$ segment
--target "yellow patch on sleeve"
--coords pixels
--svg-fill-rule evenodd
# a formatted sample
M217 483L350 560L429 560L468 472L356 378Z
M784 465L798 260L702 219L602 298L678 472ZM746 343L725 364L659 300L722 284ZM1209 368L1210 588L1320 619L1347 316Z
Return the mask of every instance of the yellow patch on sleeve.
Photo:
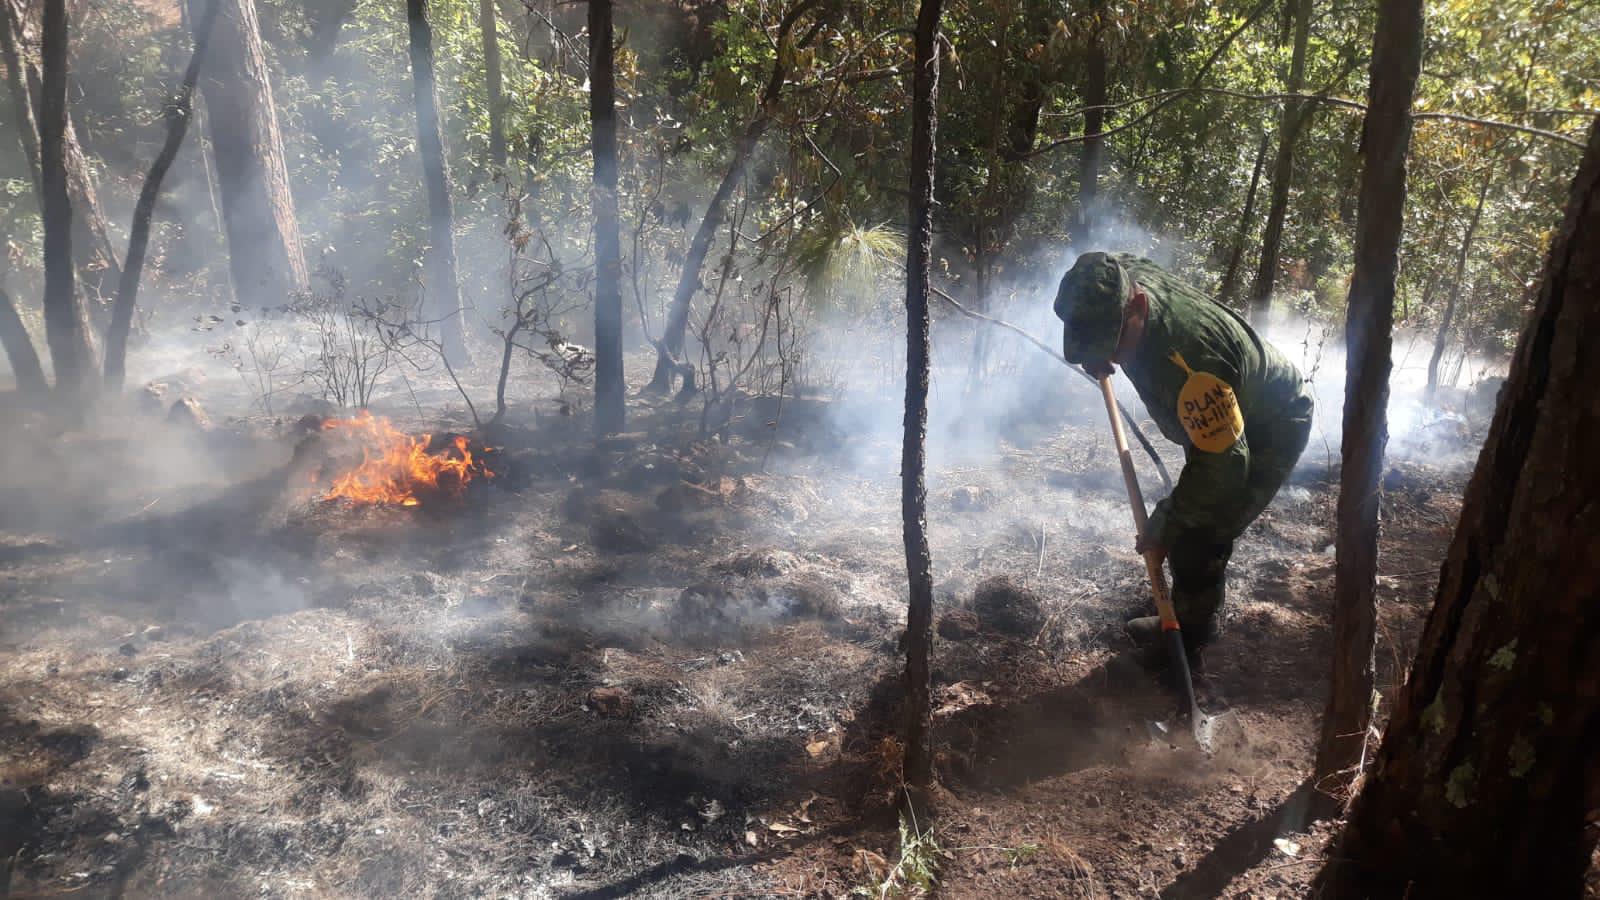
M1174 352L1170 358L1188 373L1188 379L1179 392L1177 412L1181 424L1196 448L1209 453L1222 453L1231 448L1244 433L1244 421L1234 390L1226 383L1211 373L1193 371L1178 353Z

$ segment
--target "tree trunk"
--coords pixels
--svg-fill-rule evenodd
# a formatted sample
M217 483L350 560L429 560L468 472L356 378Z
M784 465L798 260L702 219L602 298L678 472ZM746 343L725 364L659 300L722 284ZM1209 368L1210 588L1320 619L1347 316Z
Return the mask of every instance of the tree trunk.
M1435 263L1442 250L1446 235L1446 230L1442 227L1437 230L1432 244L1427 253L1429 272L1421 297L1417 305L1419 309L1426 310L1431 304L1432 299L1440 280L1440 271L1442 267ZM1408 320L1410 316L1410 304L1405 302L1402 297L1402 321Z
M205 67L201 88L207 109L213 156L219 180L231 275L237 300L250 306L263 307L283 304L292 292L306 289L309 282L259 29L254 0L222 0L212 35L216 50L211 66ZM203 18L202 0L189 0L192 27Z
M1084 101L1087 108L1084 114L1084 139L1082 147L1080 185L1078 234L1074 235L1074 242L1081 250L1094 249L1095 231L1099 214L1099 180L1104 140L1101 136L1105 115L1104 105L1107 99L1107 58L1104 43L1105 25L1096 21L1086 59Z
M44 0L41 46L42 84L39 122L42 188L43 248L45 274L44 307L47 343L50 350L57 388L73 395L84 395L92 385L95 365L95 352L83 302L76 290L71 245L72 209L68 193L66 159L68 28L65 0Z
M651 393L670 393L675 374L684 378L683 394L688 395L695 390L693 369L681 360L693 298L702 287L701 274L705 260L717 232L725 220L729 201L757 144L771 122L787 75L790 51L789 38L795 24L804 12L817 4L817 0L799 0L785 14L779 25L773 67L760 99L758 111L735 146L730 164L709 203L692 241L682 267L662 337L657 343L658 360L652 379L645 390Z
M504 171L507 161L507 148L503 122L504 114L502 67L498 36L495 0L479 0L479 23L484 57L490 133L489 138L490 163L498 171Z
M307 58L308 78L317 81L327 76L332 56L342 35L342 29L355 9L355 0L331 0L331 2L307 4L305 11L309 19L310 31L305 47Z
M138 287L145 259L154 207L160 196L163 181L177 155L186 134L192 113L194 91L221 0L210 0L195 32L194 49L179 88L166 111L168 126L166 138L144 181L136 205L130 231L129 250L121 274L106 340L105 376L109 389L120 392L125 376L126 346L135 307Z
M4 289L0 287L0 345L5 351L14 375L18 392L28 397L40 397L47 393L49 387L33 342L10 296Z
M590 109L592 129L593 191L596 266L595 311L595 341L596 363L595 388L595 428L598 435L620 432L625 424L624 385L622 351L621 255L617 190L618 172L614 66L614 36L612 0L588 0L588 25L590 45Z
M37 124L19 45L22 40L22 31L11 0L0 0L0 60L6 67L7 89L14 107L18 138L34 189L36 199L42 208L43 189L41 179Z
M1258 188L1269 143L1267 135L1263 134L1259 143L1251 178L1239 224L1218 293L1218 302L1225 306L1231 306L1237 287L1238 272L1254 211Z
M1451 286L1428 365L1424 402L1432 406L1438 383L1438 369L1448 341L1449 332L1455 315L1466 264L1480 223L1487 193L1492 181L1493 167L1484 176L1472 215L1462 241L1456 261Z
M439 326L440 349L449 365L460 366L470 362L464 339L464 313L459 285L453 230L453 212L449 181L437 107L431 27L428 18L427 0L407 0L410 60L412 69L419 152L428 199L428 247L425 253L423 286L425 315Z
M1271 177L1269 210L1263 237L1262 256L1250 291L1250 311L1252 320L1263 323L1270 311L1271 297L1280 262L1282 236L1298 136L1310 107L1301 101L1286 100L1280 123L1277 151ZM1296 0L1294 9L1295 23L1294 47L1289 75L1285 87L1286 93L1299 93L1303 84L1312 5L1311 0Z
M1325 798L1349 784L1364 762L1372 707L1379 484L1386 443L1393 312L1406 190L1406 161L1411 135L1410 109L1419 74L1423 42L1423 0L1395 0L1380 6L1369 78L1368 108L1360 147L1364 158L1356 233L1355 262L1349 295L1345 334L1347 355L1337 525L1334 600L1334 657L1330 691L1315 767L1315 782Z
M74 209L72 233L73 257L81 287L95 297L105 296L117 280L119 267L89 165L78 142L69 110L65 127L63 156L70 200ZM38 67L22 56L20 48L26 41L26 12L13 0L0 0L4 21L0 23L0 50L8 69L8 87L18 111L18 138L29 164L41 210L43 206L43 187L39 169L38 120L42 115L42 76Z
M921 0L915 34L908 246L907 251L907 352L902 461L902 520L909 586L909 597L905 647L907 655L906 682L905 778L914 788L927 788L932 780L930 692L931 688L932 592L931 556L926 529L925 443L930 379L929 267L933 224L939 61L937 41L943 0Z
M1551 246L1532 321L1524 332L1471 482L1420 647L1366 784L1317 884L1325 898L1579 897L1596 845L1593 811L1600 803L1600 771L1592 758L1600 736L1600 532L1594 499L1600 492L1600 409L1593 401L1593 386L1600 378L1600 350L1590 337L1600 325L1600 129L1592 128L1562 226Z

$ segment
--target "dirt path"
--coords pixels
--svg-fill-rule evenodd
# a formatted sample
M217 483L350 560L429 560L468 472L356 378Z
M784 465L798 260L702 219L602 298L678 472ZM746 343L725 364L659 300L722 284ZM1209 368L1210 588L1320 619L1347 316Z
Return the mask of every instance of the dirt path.
M4 461L12 510L51 494L40 486L70 478L72 498L49 517L6 514L0 528L0 882L15 896L848 896L900 855L892 808L902 568L893 446L841 432L821 410L790 409L794 428L761 472L768 442L758 424L727 448L682 441L671 408L636 416L640 430L591 452L570 422L503 436L503 478L469 504L429 512L314 503L287 472L295 435L263 422L223 425L162 477L125 468L148 453L106 435L84 437L19 484L17 457ZM955 616L937 649L941 897L1293 896L1315 869L1321 835L1291 835L1295 856L1273 846L1283 811L1306 772L1325 682L1332 493L1325 469L1311 463L1239 545L1225 638L1209 659L1206 702L1238 711L1252 735L1248 747L1211 761L1149 744L1141 722L1168 704L1154 683L1120 677L1106 663L1126 647L1118 625L1145 597L1121 499L1097 420L1062 419L1010 432L985 464L950 459L932 474L932 539L941 614L969 607L980 580L1002 574L1039 601L1036 612ZM1391 688L1426 607L1464 476L1401 463L1391 478L1384 545L1382 679Z

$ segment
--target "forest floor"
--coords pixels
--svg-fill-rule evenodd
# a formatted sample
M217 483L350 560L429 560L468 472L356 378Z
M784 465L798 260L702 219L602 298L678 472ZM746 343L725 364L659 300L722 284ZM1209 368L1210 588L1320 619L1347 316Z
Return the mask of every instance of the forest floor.
M904 596L896 429L851 430L839 399L749 408L726 444L694 440L698 411L631 399L629 432L595 447L581 418L548 416L496 434L498 478L460 503L409 509L319 501L293 467L294 419L220 418L205 430L126 412L69 429L17 412L0 471L0 896L522 897L881 896L903 850L894 815ZM1063 378L1061 412L1002 423L982 459L943 458L930 473L929 513L941 636L935 649L938 810L925 848L945 897L1298 897L1319 866L1327 832L1299 823L1328 670L1334 480L1326 447L1313 445L1289 486L1239 543L1223 637L1208 656L1202 703L1238 712L1249 740L1212 758L1150 742L1143 722L1171 711L1159 685L1106 664L1129 647L1119 625L1148 606L1121 484L1095 393ZM1447 467L1400 459L1385 476L1378 665L1386 699L1409 660L1459 508L1469 452ZM973 602L980 581L1008 577L1001 603ZM420 402L400 426L428 431Z

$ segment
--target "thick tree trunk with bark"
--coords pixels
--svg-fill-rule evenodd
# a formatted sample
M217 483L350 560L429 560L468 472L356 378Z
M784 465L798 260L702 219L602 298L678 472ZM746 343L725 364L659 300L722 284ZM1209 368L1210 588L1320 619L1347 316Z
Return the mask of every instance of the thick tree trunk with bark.
M459 285L453 228L454 221L451 195L437 106L431 26L428 19L427 0L407 0L409 43L418 136L418 146L428 200L428 247L424 255L423 290L425 316L438 325L441 350L450 366L460 366L470 362L464 339L464 313Z
M18 391L25 396L38 397L47 393L49 387L33 342L9 294L0 287L0 345L5 351L13 373Z
M1347 356L1341 452L1342 468L1338 503L1333 625L1334 655L1331 685L1315 767L1315 783L1325 798L1340 793L1364 762L1372 705L1380 477L1386 444L1393 313L1406 191L1406 163L1411 133L1410 110L1420 70L1423 41L1423 0L1395 0L1380 6L1369 78L1368 106L1360 149L1364 158L1356 233L1355 262L1349 295L1345 335Z
M683 379L683 395L693 394L695 388L693 368L682 359L692 301L701 288L704 262L718 230L725 221L730 200L756 147L777 111L777 106L790 64L790 36L801 15L817 4L818 0L798 0L785 14L779 25L773 66L759 102L758 110L736 144L729 166L711 199L693 238L682 267L663 333L656 346L658 356L656 368L646 391L652 393L670 393L675 375Z
M120 391L125 377L126 348L147 248L152 219L165 177L177 155L188 129L193 108L193 95L221 0L210 0L195 32L194 49L181 83L166 111L168 129L166 138L146 177L136 204L131 228L128 253L121 274L106 340L105 376L109 390Z
M933 221L939 63L937 39L943 0L921 0L915 35L913 83L913 126L910 169L910 197L907 260L907 352L902 459L902 522L909 586L909 596L905 648L907 655L906 681L905 778L915 788L926 788L932 782L932 757L929 745L933 587L926 518L925 449L930 381L929 276Z
M1305 102L1286 99L1280 123L1277 151L1271 176L1269 210L1264 230L1261 259L1250 292L1250 311L1252 320L1263 322L1270 311L1271 297L1280 263L1282 237L1298 137L1310 108ZM1311 0L1296 0L1294 12L1295 22L1294 48L1285 93L1295 94L1302 90L1312 8Z
M1268 138L1264 133L1260 140L1242 213L1218 292L1218 302L1226 306L1231 306L1238 287L1238 273L1254 212L1259 184L1269 143Z
M1105 114L1105 110L1101 108L1107 101L1107 56L1105 46L1105 25L1096 22L1085 62L1084 104L1088 107L1084 114L1084 135L1081 160L1078 233L1073 235L1074 243L1083 250L1093 249L1099 209L1099 182L1104 140L1102 136Z
M617 188L618 173L614 70L614 34L612 0L589 0L588 25L590 44L590 109L592 130L593 190L596 265L595 310L595 428L598 435L620 432L625 422L624 386L622 352L621 256Z
M205 67L200 85L207 107L213 156L218 176L234 291L238 301L255 307L282 305L291 293L309 286L301 238L293 205L280 133L253 0L222 0L211 37L214 49L211 65ZM204 17L204 0L189 0L192 28Z
M486 86L489 120L489 162L498 170L504 170L507 162L507 148L504 127L504 111L502 65L498 36L495 0L479 0L479 23L486 75Z
M1600 466L1600 407L1594 402L1594 385L1600 381L1600 348L1591 337L1600 326L1600 128L1593 126L1561 229L1552 243L1532 322L1524 332L1467 493L1431 614L1374 766L1318 881L1321 896L1333 898L1579 897L1596 845L1593 811L1600 806L1600 770L1593 757L1600 740L1600 521Z
M65 0L45 0L41 43L42 83L39 123L41 167L44 266L45 270L44 310L47 339L58 389L76 395L85 394L93 383L95 353L84 304L76 289L71 244L72 209L68 193L66 158L68 27Z
M66 173L69 198L74 210L72 229L72 246L79 285L93 297L105 296L116 283L119 271L117 257L88 162L79 145L69 109L65 126L63 157ZM41 208L44 204L40 167L38 120L42 114L42 75L38 66L22 54L21 48L28 38L26 10L15 0L0 0L0 56L6 64L8 88L17 113L18 135Z
M1480 222L1486 199L1492 180L1493 168L1483 178L1473 212L1457 255L1451 287L1441 319L1428 365L1425 392L1425 403L1432 405L1437 388L1439 366L1448 342L1449 333L1456 312L1467 260L1470 254Z

